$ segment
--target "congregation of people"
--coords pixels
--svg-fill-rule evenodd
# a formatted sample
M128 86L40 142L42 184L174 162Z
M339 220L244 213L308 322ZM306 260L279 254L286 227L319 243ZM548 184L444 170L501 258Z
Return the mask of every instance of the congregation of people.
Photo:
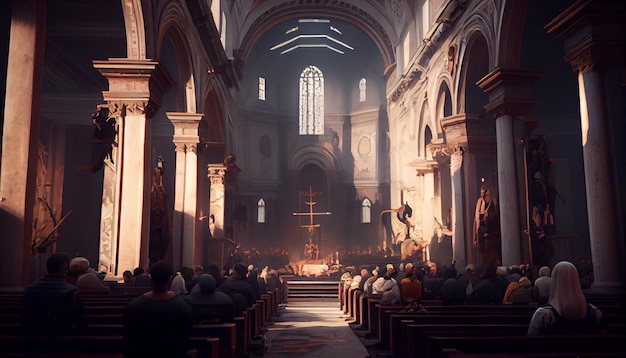
M187 357L192 327L199 325L233 322L260 299L263 293L280 290L283 285L280 272L267 266L260 270L251 264L236 263L226 272L216 265L198 266L173 271L168 263L158 261L147 270L140 268L123 272L123 281L112 286L90 267L89 261L82 257L70 259L62 253L51 254L47 262L48 274L27 287L23 293L21 331L24 337L79 335L89 325L82 300L94 294L104 294L115 289L143 289L142 293L129 300L123 311L124 357ZM441 266L423 262L410 262L372 267L366 265L345 267L339 275L340 301L361 297L378 299L382 307L400 307L399 313L429 315L433 303L452 309L459 306L529 306L525 336L590 333L595 334L606 332L603 311L587 299L583 293L579 271L572 262L562 261L552 267L543 266L535 273L532 266L524 264L506 267L491 265L478 268L471 264L459 270L452 264ZM342 309L349 305L345 302L341 302Z
M534 314L529 317L528 335L570 332L591 332L598 333L603 330L602 311L596 306L587 302L583 292L578 270L575 265L568 261L560 261L552 269L548 266L541 266L536 276L530 265L525 264L506 266L487 265L479 270L471 263L462 270L457 270L454 264L444 266L439 270L436 265L421 263L400 263L396 268L392 263L382 267L370 268L363 265L358 272L352 267L348 267L341 277L341 287L345 300L351 300L362 295L380 299L380 306L401 305L405 307L398 312L428 312L428 306L422 302L434 302L446 306L471 305L524 305L536 307Z
M168 263L158 261L147 270L140 268L123 272L123 282L105 281L104 276L89 267L89 261L83 257L69 258L61 253L54 253L47 259L47 274L26 288L23 292L21 330L23 337L67 336L80 334L88 325L85 312L84 300L92 295L106 295L109 290L124 290L135 289L139 293L129 300L123 312L124 357L187 357L189 341L193 325L231 323L238 317L245 315L245 311L256 304L268 290L278 290L282 284L275 270L266 267L262 270L239 263L234 264L226 273L216 265L209 265L206 269L200 266L173 271Z

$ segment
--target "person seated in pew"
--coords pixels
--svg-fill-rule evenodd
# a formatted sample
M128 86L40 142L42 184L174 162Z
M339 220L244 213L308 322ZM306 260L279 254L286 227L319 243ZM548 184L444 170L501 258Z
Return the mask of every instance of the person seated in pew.
M22 336L61 336L69 333L74 330L78 331L85 326L84 310L76 286L66 281L65 278L68 272L69 260L65 254L55 252L47 260L47 275L25 288L22 300Z
M89 261L84 257L75 257L70 260L68 272L65 278L66 281L74 285L76 285L78 278L82 275L88 272L89 268Z
M261 286L259 282L258 272L252 265L248 265L248 272L246 280L250 285L253 289L255 293L256 300L261 300L261 295L265 292L261 290Z
M222 292L216 290L216 281L211 275L203 274L196 277L197 283L192 289L189 295L185 296L185 298L192 308L193 314L194 324L234 322L234 304L232 298L228 295Z
M138 267L133 270L133 274L134 278L133 280L135 288L136 287L151 287L150 278L146 274L144 269L140 267Z
M410 263L405 266L411 271L406 274L405 278L401 280L400 285L400 289L403 303L409 305L416 301L419 303L422 299L423 291L422 281L424 277L424 271L420 268Z
M530 281L527 276L523 276L519 278L519 282L511 282L508 287L502 302L504 304L529 304L532 300L532 290Z
M444 279L439 273L437 266L435 264L431 264L428 266L423 266L425 270L425 275L422 281L423 293L423 299L428 300L435 300L440 298L440 288L444 281Z
M550 289L548 305L537 308L532 317L526 334L530 335L576 333L599 333L604 332L605 328L602 311L594 305L587 302L582 290L578 271L574 265L567 261L561 261L554 266L552 273L552 283Z
M178 295L169 290L172 278L172 270L166 262L157 262L148 270L152 289L141 296L133 298L125 308L123 321L124 357L157 357L170 358L187 357L187 350L193 322L192 308L183 296Z
M533 292L534 300L540 305L546 305L548 302L551 283L552 281L550 268L548 266L544 266L539 269L539 278L535 279Z
M183 276L179 270L174 276L170 285L170 291L171 291L178 295L187 295L188 293L186 282L185 278Z
M440 295L443 305L464 305L467 301L467 287L469 283L469 279L467 277L468 273L467 269L465 274L458 274L453 265L443 270L445 280L440 289Z
M485 305L496 304L498 305L502 303L506 287L506 270L498 274L498 267L494 265L486 265L480 276L480 279L474 287L471 298L471 302L474 304Z
M392 305L397 304L401 302L401 294L399 285L395 279L397 272L393 266L388 265L387 272L383 277L379 277L372 285L374 293L380 295L381 299L380 303L383 305Z
M376 268L372 270L372 274L371 275L365 282L363 286L364 294L369 295L370 295L374 294L372 285L379 277L379 269L377 266Z
M253 306L256 302L256 295L253 289L247 281L247 275L248 271L246 266L239 264L234 264L231 275L216 289L229 295L235 304L235 316L241 316L246 309Z
M134 277L131 271L129 270L125 270L123 273L123 283L125 287L133 287L134 285Z

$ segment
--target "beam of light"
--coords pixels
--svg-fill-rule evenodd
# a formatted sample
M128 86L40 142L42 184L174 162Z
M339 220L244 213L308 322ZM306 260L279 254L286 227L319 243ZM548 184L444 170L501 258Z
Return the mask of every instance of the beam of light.
M589 115L587 105L587 101L585 87L584 79L584 75L581 71L578 76L579 90L580 111L581 121L582 144L583 148L586 144L588 139L589 123Z

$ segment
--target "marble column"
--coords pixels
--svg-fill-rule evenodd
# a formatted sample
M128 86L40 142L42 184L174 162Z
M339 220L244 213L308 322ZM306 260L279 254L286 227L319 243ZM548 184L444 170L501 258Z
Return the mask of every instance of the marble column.
M119 276L125 270L132 270L136 267L147 268L149 260L148 256L150 228L150 193L152 172L150 155L151 135L149 120L158 108L164 91L172 86L173 82L161 69L157 62L146 60L111 59L102 61L94 61L92 65L108 79L109 91L103 91L104 100L109 103L109 109L119 118L118 129L118 151L115 176L115 180L111 179L109 183L114 183L116 192L111 195L113 202L113 221L117 227L111 233L118 236L110 238L118 244L117 257L114 265L116 270L115 275Z
M0 266L4 274L0 276L0 287L22 287L28 283L31 258L30 244L32 239L33 221L33 209L35 202L39 133L39 124L45 38L45 26L46 2L35 0L13 1L8 54L4 116L4 124L2 136L2 152L0 176L0 219L3 237L0 241Z
M548 32L564 42L567 60L578 75L581 127L589 232L594 279L592 289L619 288L623 291L624 279L620 276L623 266L620 262L619 226L617 217L618 205L615 187L613 182L614 170L611 164L611 155L609 125L610 116L607 110L609 99L606 92L605 71L609 67L620 66L624 74L624 67L626 40L624 23L626 6L621 2L600 1L576 2L545 27Z
M530 87L540 76L541 72L535 70L519 69L508 69L497 68L476 83L490 96L490 103L485 106L486 111L495 117L496 125L496 136L498 175L498 197L501 237L502 264L506 266L519 264L523 262L522 245L525 240L521 224L520 213L520 205L518 191L518 180L525 180L523 174L518 172L515 146L518 142L514 134L515 120L522 120L533 104Z
M210 181L209 216L209 229L211 236L211 240L220 240L220 245L213 245L213 247L220 247L221 252L217 255L220 259L220 268L224 268L225 256L225 242L227 239L225 236L225 196L226 192L225 183L226 166L219 164L208 164L208 177Z
M410 163L410 166L415 167L418 178L421 177L421 181L419 179L416 186L421 187L422 196L421 205L421 218L422 238L426 244L425 260L429 262L431 258L430 251L430 245L436 231L434 219L435 220L436 215L434 215L436 203L435 192L434 167L437 167L437 162L433 160L418 159Z
M198 126L203 114L180 112L168 112L167 116L174 126L173 142L176 147L176 164L174 222L174 247L173 267L191 267L202 262L201 251L197 249L201 243L198 237L198 219L197 200L198 170L197 147L199 141Z
M458 270L463 270L466 264L465 230L464 225L463 214L464 210L463 201L463 195L462 174L461 170L463 161L463 151L457 147L450 157L450 170L452 185L452 228L453 236L452 240L453 262L456 262L456 266Z

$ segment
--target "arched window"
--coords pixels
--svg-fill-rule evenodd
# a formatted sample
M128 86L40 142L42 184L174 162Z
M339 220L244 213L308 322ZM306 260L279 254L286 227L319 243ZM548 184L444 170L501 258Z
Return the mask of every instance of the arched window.
M299 114L299 135L320 135L324 134L324 81L322 72L315 66L309 66L301 73L299 91L300 89Z
M260 199L257 203L257 222L260 223L265 223L265 203L263 199Z
M361 217L362 215L361 222L364 223L371 223L371 202L366 197L362 202L362 208Z
M365 102L366 100L366 80L365 78L361 78L359 82L359 88L360 98L360 102Z
M265 77L259 77L258 80L259 80L258 87L259 91L258 92L258 99L264 101L266 98Z

